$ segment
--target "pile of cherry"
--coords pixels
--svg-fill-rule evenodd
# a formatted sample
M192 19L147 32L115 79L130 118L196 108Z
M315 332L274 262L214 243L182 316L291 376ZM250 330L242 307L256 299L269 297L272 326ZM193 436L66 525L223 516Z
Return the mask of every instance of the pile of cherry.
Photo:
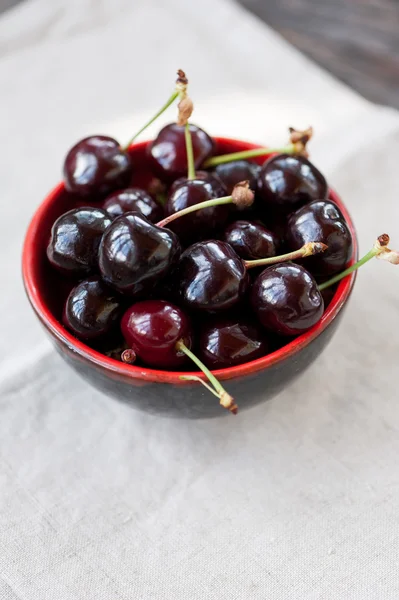
M219 398L222 405L236 413L237 405L209 370L227 368L259 358L308 330L321 319L324 309L323 290L339 279L352 254L351 232L338 206L329 199L327 181L317 168L291 144L284 152L269 154L261 167L252 161L253 151L214 157L215 143L203 129L188 123L192 110L181 72L177 88L159 114L176 99L180 99L179 121L163 128L147 148L148 169L154 174L143 187L132 187L136 169L127 149L111 137L95 135L79 142L68 152L64 166L65 188L88 205L73 208L59 217L53 225L46 255L53 267L76 283L65 302L62 324L78 339L97 348L105 348L109 340L118 340L115 356L124 361L159 369L192 371L190 360L208 377L209 384L194 375L186 379L197 379Z

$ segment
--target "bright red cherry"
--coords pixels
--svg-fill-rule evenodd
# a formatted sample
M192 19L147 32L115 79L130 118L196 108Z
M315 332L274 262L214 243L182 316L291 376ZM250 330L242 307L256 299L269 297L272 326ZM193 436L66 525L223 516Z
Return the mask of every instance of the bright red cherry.
M104 197L112 191L126 187L129 183L132 173L132 166L130 157L126 150L123 150L116 140L108 136L96 135L83 139L73 146L66 156L63 169L65 186L67 190L86 198Z
M185 176L187 172L187 158L185 138L185 127L173 123L164 127L148 148L148 153L150 165L154 172L162 181L171 182L177 178ZM195 169L198 169L202 164L212 153L214 149L214 143L211 137L202 129L194 125L190 124L190 130L193 148Z
M138 357L150 366L160 368L173 368L183 365L187 360L187 356L175 346L181 339L189 349L192 343L192 337L191 326L188 318L180 308L162 300L146 300L135 304L128 309L122 318L121 325L122 334L127 343L134 351Z
M267 268L258 276L253 285L251 293L251 301L252 307L260 323L268 330L282 335L291 336L302 334L308 330L320 320L323 314L324 308L323 298L312 275L301 266L293 263L281 263Z

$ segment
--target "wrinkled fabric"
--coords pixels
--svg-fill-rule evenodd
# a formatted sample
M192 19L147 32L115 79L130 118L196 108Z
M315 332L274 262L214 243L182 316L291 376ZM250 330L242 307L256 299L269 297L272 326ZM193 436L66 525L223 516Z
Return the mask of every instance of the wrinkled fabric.
M387 232L399 248L397 157L399 153L399 120L395 110L371 105L303 57L276 34L229 0L131 2L125 0L29 0L0 18L1 143L0 178L2 195L0 329L0 600L192 600L266 600L396 600L399 596L398 542L399 534L399 413L397 373L399 342L399 269L381 261L371 261L360 273L344 319L329 347L296 383L270 402L232 418L199 421L171 420L142 414L99 393L73 373L52 350L25 299L20 274L21 247L27 224L46 192L59 180L64 153L77 139L91 133L109 133L123 142L170 96L177 67L186 69L195 106L194 121L216 135L234 136L274 145L287 143L287 126L315 126L316 136L310 147L313 159L343 197L357 225L361 251L365 254L379 234ZM149 132L148 137L177 114L172 108Z

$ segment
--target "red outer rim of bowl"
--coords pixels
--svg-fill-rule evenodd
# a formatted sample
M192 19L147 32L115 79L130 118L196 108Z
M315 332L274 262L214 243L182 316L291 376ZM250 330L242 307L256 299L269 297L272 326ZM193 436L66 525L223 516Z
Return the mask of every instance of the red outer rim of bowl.
M90 348L71 335L51 313L46 306L35 281L33 269L33 258L35 251L35 240L38 233L43 215L58 195L64 188L64 184L60 183L51 191L36 211L31 221L26 234L23 250L22 263L22 271L25 288L30 302L41 322L55 337L73 349L75 353L85 358L95 366L129 378L167 384L182 385L181 375L203 375L197 372L171 372L139 367L128 365L110 358ZM303 334L276 351L262 358L237 366L213 371L219 380L225 380L253 374L278 363L297 353L323 332L337 316L348 299L352 291L356 277L356 272L341 280L332 300L320 321L307 332ZM357 240L355 228L349 213L336 192L330 189L329 197L338 204L349 226L353 239L353 252L350 263L355 262L358 250ZM233 143L238 141L228 138L214 138L220 143ZM145 147L149 142L145 141L135 145L138 150ZM244 142L248 149L261 147L258 145Z

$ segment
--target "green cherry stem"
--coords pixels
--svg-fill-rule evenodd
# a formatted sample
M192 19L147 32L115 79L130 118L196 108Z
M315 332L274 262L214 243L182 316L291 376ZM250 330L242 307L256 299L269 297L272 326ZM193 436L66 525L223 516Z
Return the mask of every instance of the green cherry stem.
M195 363L208 379L211 385L211 386L197 376L180 376L181 380L188 380L200 382L203 385L220 400L220 404L234 414L237 414L238 408L233 399L223 387L221 384L211 372L193 352L184 344L183 340L180 340L176 345L177 349L182 352Z
M159 227L167 227L170 223L179 218L202 209L208 208L221 205L229 204L233 203L232 195L220 198L208 200L188 207L170 215L157 223L156 225Z
M334 284L355 271L360 267L370 260L375 257L377 253L375 249L371 249L365 256L355 263L350 267L323 283L318 286L320 291L321 291Z
M187 122L185 126L185 139L187 159L187 166L188 170L187 177L190 180L194 180L196 175L195 170L194 156L193 147L191 133L189 127L189 122Z
M372 249L364 255L361 259L345 270L318 286L321 291L340 281L340 280L349 275L358 269L373 258L376 257L380 259L385 260L394 264L399 264L399 253L388 248L390 238L387 234L383 234L378 237Z
M237 184L234 188L231 195L205 201L188 207L170 215L157 223L157 227L165 227L175 220L191 213L204 209L222 205L235 204L240 209L248 208L254 202L254 195L253 191L249 189L249 181L244 181Z
M266 148L266 147L236 152L212 157L205 161L204 168L214 167L218 165L238 160L243 160L256 157L268 155L275 153L290 154L295 154L297 151L297 146L294 144L290 144L286 146L278 148Z
M153 122L155 122L158 117L162 115L171 104L179 97L181 92L179 90L175 90L168 100L150 120L140 129L136 133L129 141L124 148L124 150L127 150L140 134L144 132Z
M320 242L310 242L307 243L299 249L295 251L281 255L257 260L244 261L245 267L248 269L256 267L265 266L271 265L283 262L290 261L298 259L317 254L323 252L327 249L326 245Z

